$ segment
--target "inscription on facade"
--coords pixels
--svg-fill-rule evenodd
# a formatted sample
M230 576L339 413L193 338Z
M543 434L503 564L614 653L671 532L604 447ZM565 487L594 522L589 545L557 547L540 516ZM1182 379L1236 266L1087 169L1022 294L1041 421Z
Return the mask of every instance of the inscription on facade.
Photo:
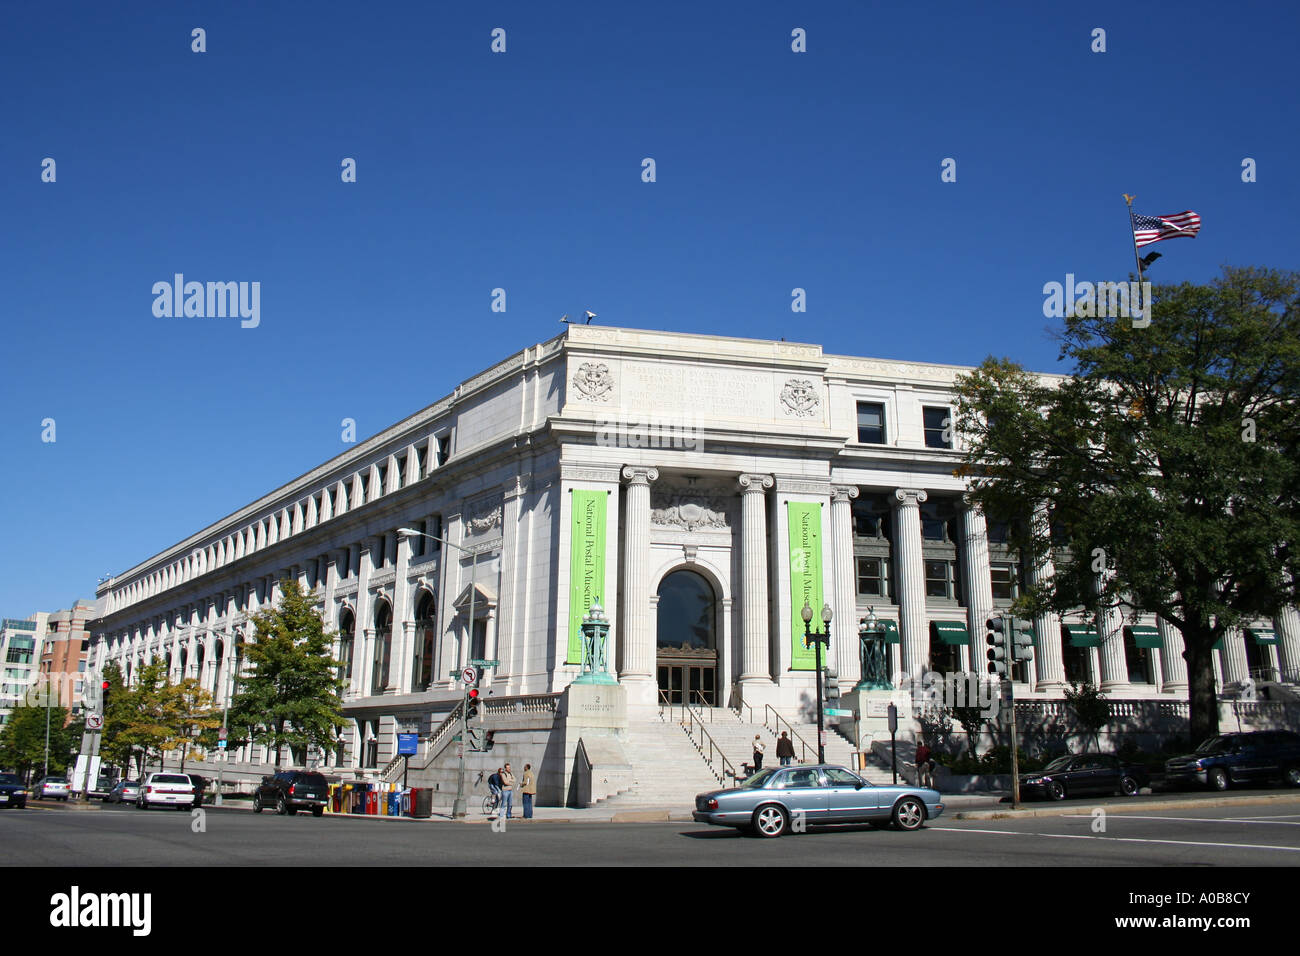
M703 410L714 416L749 419L774 417L770 394L772 381L765 374L737 370L625 363L623 367L622 403L625 408L654 409L660 415L674 411L694 415Z

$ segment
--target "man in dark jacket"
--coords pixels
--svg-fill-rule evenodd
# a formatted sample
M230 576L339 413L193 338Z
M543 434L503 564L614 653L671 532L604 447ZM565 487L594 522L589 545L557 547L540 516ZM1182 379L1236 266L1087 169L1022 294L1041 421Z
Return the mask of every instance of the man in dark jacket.
M791 763L795 755L795 753L792 740L788 737L787 733L783 730L777 742L776 755L779 759L782 766L786 766Z

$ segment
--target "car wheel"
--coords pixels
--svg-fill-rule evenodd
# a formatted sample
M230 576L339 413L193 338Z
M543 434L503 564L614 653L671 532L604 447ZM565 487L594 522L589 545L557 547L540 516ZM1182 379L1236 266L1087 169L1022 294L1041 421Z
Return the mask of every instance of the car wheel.
M260 799L260 794L255 793L253 800L253 812L257 813L261 813L263 809Z
M1121 779L1120 786L1120 791L1122 795L1131 797L1137 795L1140 789L1139 785L1136 779L1131 776L1126 775Z
M753 822L754 828L760 837L773 838L780 837L787 831L789 823L787 812L781 807L776 805L766 805L755 811Z
M893 813L893 824L898 830L911 831L920 828L926 818L926 813L923 803L915 797L905 797L896 804Z
M323 815L324 809L323 807L312 807L312 813L314 817L320 817Z
M1300 787L1300 766L1293 766L1284 769L1283 774L1283 780L1287 785L1295 787Z
M288 815L288 808L283 796L282 796L277 799L276 808L276 813L280 815Z
M1052 780L1047 787L1047 794L1050 799L1058 801L1065 799L1067 795L1066 789L1064 783L1058 780Z
M1227 772L1224 768L1214 768L1210 770L1207 780L1211 789L1221 792L1229 789L1230 781Z

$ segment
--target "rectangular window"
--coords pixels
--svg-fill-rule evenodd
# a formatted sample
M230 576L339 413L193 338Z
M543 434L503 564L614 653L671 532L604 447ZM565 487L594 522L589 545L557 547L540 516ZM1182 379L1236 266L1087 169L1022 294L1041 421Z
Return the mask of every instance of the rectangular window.
M415 529L422 533L413 539L413 552L415 556L423 556L426 552L426 542L429 540L422 535L427 532L427 521L421 521L416 523Z
M952 448L951 435L951 410L946 407L923 406L925 445L932 448Z
M879 403L858 402L857 410L858 441L864 443L885 444L886 438L884 412L884 405Z
M432 528L429 533L437 539L443 538L443 522L440 514L433 516L432 522ZM432 552L438 552L441 548L441 540L430 539Z
M922 526L922 536L924 540L935 541L946 541L946 521L940 518L928 517L923 514L921 522Z
M995 600L1001 600L1010 601L1015 599L1018 595L1017 583L1013 565L1009 563L995 563L990 566L993 596Z
M1009 538L1009 525L1005 522L996 522L988 524L988 539L990 543L997 544L1006 544Z
M927 597L951 598L951 568L952 562L929 560L925 562L926 588Z
M87 662L83 660L78 662L78 672L83 674L86 670Z
M448 459L450 455L450 445L451 439L450 434L445 434L437 438L437 458L436 462L437 466L442 466Z
M387 485L387 476L388 468L386 463L378 467L378 478L375 490L375 497L382 496L385 492Z
M858 557L856 561L857 567L857 593L862 596L877 597L884 597L886 593L885 562L880 558Z
M400 489L405 486L406 469L407 457L403 455L396 458L397 478L397 488Z
M421 480L427 475L427 448L423 445L416 447L417 465L417 480Z
M32 651L21 647L11 646L8 651L6 659L7 663L30 664L32 659Z
M854 515L855 523L855 533L858 537L873 538L878 538L882 536L882 521L880 515L859 513Z

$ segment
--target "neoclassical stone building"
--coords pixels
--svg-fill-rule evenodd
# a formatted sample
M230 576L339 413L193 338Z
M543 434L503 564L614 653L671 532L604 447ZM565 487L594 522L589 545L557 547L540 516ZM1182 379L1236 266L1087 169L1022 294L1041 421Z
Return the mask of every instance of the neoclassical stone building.
M106 611L95 627L95 668L116 660L129 676L154 655L167 659L173 676L197 676L222 701L232 692L239 642L251 633L248 617L277 598L280 580L292 577L316 595L345 667L347 727L339 769L382 768L392 759L399 729L430 734L461 694L451 674L474 658L498 660L485 682L496 699L512 700L518 710L565 689L580 672L579 619L597 596L613 624L613 664L631 715L651 713L661 700L799 711L814 694L813 655L803 644L802 602L834 609L829 657L843 683L858 680L857 623L871 606L887 626L891 676L984 669L984 620L1011 602L1024 575L1002 532L965 504L950 422L951 385L964 368L823 354L817 345L572 325L562 335L514 354L431 405L101 585ZM1092 680L1116 700L1185 701L1188 684L1179 633L1151 617L1128 622L1115 615L1098 631L1051 615L1036 620L1036 660L1016 668L1017 699L1054 701L1068 680ZM1300 672L1300 622L1292 608L1284 617L1228 636L1217 660L1223 686Z

